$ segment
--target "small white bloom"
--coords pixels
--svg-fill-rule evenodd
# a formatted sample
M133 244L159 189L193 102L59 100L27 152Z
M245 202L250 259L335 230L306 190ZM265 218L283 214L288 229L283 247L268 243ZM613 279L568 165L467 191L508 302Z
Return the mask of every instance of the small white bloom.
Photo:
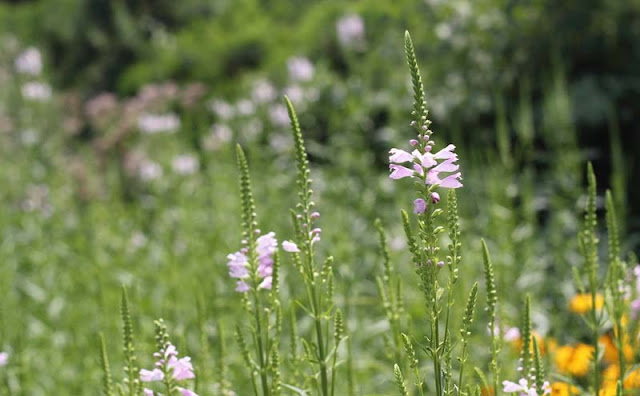
M307 58L303 57L292 57L287 60L287 66L290 78L295 81L308 81L313 78L314 68L313 64Z
M138 119L138 127L142 133L149 134L155 134L163 132L175 132L180 126L180 119L175 113L159 114L153 114L147 113L141 115Z
M42 70L42 60L41 55L38 49L34 47L29 47L22 53L16 58L15 63L16 70L20 73L25 74L36 76L40 74Z
M140 178L144 181L149 181L156 180L162 177L163 173L162 168L160 165L152 161L145 161L140 165L138 173Z
M358 14L348 14L340 18L337 22L336 27L338 40L344 47L350 47L361 43L364 38L365 28L363 19Z
M235 115L235 110L230 104L223 100L213 100L210 104L210 110L218 117L223 120L227 120L231 118Z
M42 101L48 100L51 96L52 92L51 87L47 84L33 81L35 82L28 82L23 85L21 89L21 93L25 99L33 100Z
M251 96L253 100L257 103L266 103L271 101L275 99L277 95L276 89L274 87L268 80L261 79L254 82Z
M251 101L247 99L242 99L244 100L241 100L236 103L236 107L238 114L246 116L249 115L253 114L255 111L255 105Z
M269 117L272 123L276 126L283 127L287 127L290 123L288 112L286 106L281 104L277 104L270 107L269 112Z
M192 174L196 172L199 168L199 162L197 158L192 155L187 154L185 155L180 155L175 157L172 162L172 167L175 172L182 175Z

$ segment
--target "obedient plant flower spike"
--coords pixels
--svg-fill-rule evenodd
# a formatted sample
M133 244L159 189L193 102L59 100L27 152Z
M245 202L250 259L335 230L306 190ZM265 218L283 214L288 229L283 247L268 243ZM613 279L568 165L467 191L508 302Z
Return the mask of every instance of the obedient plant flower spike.
M315 343L308 346L314 350L314 362L319 366L320 390L321 396L328 396L332 386L329 382L328 370L329 336L328 328L332 314L333 304L330 300L325 304L325 298L330 296L333 288L330 273L331 260L326 262L320 273L316 269L313 245L320 237L320 228L313 227L313 223L319 216L318 212L312 211L314 204L311 198L312 193L309 164L303 138L297 116L290 100L285 95L285 102L291 123L296 156L296 162L298 174L296 179L298 190L299 201L296 207L299 212L295 215L294 222L297 233L297 248L300 252L302 265L305 273L303 277L309 300L309 310L314 322L316 339ZM293 259L296 260L296 252Z
M281 384L280 361L280 357L277 344L273 344L271 351L271 357L270 359L271 363L270 367L272 383L271 381L271 395L276 396L281 396Z
M414 348L410 339L406 334L402 333L401 335L405 350L407 358L409 362L409 367L413 370L415 378L415 385L418 389L420 395L423 396L423 383L422 378L419 372L419 362L416 356Z
M399 395L402 396L409 396L408 390L407 390L402 373L398 364L394 364L394 375L397 387L398 387Z
M488 323L491 336L491 360L490 365L493 376L493 388L496 396L497 396L500 390L499 386L500 376L500 368L498 362L498 354L500 350L500 338L499 329L496 328L496 316L497 294L492 263L486 243L483 238L481 241L482 245L484 266L485 285L487 296Z
M530 375L532 367L532 356L531 352L532 338L532 333L530 311L530 297L527 295L525 299L522 320L520 331L521 331L522 346L520 356L521 371L522 377L527 377Z
M610 267L612 267L617 264L620 259L620 250L619 231L617 221L616 209L612 195L610 190L607 190L605 194L605 200L608 247L608 263Z
M393 340L393 351L395 362L400 364L402 357L401 352L402 348L401 331L401 327L400 323L401 319L401 278L394 279L393 272L393 266L391 262L390 255L386 239L386 234L380 219L376 219L374 224L378 232L379 242L379 251L383 261L383 273L382 277L376 276L376 282L383 304L387 318L390 324Z
M448 265L452 278L452 282L455 283L458 278L458 270L457 266L461 258L461 249L460 232L458 212L456 189L448 189L447 196L447 218L448 234L451 241L448 247L449 249L449 256L447 257Z
M139 370L135 351L132 321L130 312L127 292L125 286L122 287L121 302L121 317L123 325L123 350L125 361L124 369L125 375L124 383L128 391L129 396L138 396L141 392L142 386L138 376Z
M250 372L252 387L256 396L260 396L258 389L256 377L258 370L256 369L256 365L252 360L250 356L249 349L243 334L239 326L237 326L235 333L236 340L240 348L241 354L243 358L245 364L250 370Z
M465 365L468 358L467 346L471 335L470 329L473 322L473 318L477 299L478 283L475 281L468 298L460 332L462 346L462 350L459 359L460 364L458 382L458 389L463 389L463 377Z
M155 330L156 349L160 355L164 355L165 350L169 344L169 337L163 319L154 320ZM160 364L158 368L162 373L162 377L161 379L165 386L168 396L174 396L174 394L177 390L177 386L171 374L166 360L166 356L161 356Z
M544 387L544 379L546 376L538 342L536 337L532 337L534 354L534 367L533 371L534 375L531 382L535 384L538 391L542 390Z
M105 343L104 334L100 332L99 337L101 356L101 362L103 373L103 392L104 396L114 396L112 376L111 373L108 357Z
M331 379L331 396L335 396L335 380L337 365L337 359L338 349L340 344L343 339L345 331L342 314L341 310L337 310L334 317L334 343L332 360Z
M596 297L598 293L598 281L597 277L598 267L598 241L596 233L597 223L596 204L597 186L592 164L588 162L587 171L587 178L588 182L587 195L587 202L585 210L583 230L580 235L580 246L585 262L585 268L589 289L591 296L591 307L589 320L592 332L592 343L594 347L593 373L594 387L595 393L599 392L599 371L598 358L600 351L599 345L600 327L600 317L596 302Z
M256 254L255 252L256 238L255 239L257 224L256 219L255 202L253 196L248 165L245 154L240 145L237 145L236 150L238 168L240 172L240 187L242 208L243 228L243 236L247 243L249 262L254 264Z
M426 106L425 93L413 44L409 32L405 31L405 51L411 75L414 94L414 109L412 113L414 120L413 124L421 137L418 141L419 147L424 148L432 132L428 129L431 122L428 119L428 111Z
M614 334L616 347L618 351L618 361L620 372L623 377L626 372L626 363L623 352L626 333L623 318L625 311L625 295L624 284L626 276L626 269L620 257L619 236L618 231L616 210L613 198L611 192L607 190L605 196L606 217L608 241L608 261L609 267L608 282L608 288L613 300L609 310L612 314L614 325Z
M297 174L296 182L298 187L299 205L301 212L296 215L301 216L296 223L306 225L308 229L303 226L299 235L301 238L299 242L305 242L302 247L303 251L311 261L312 252L311 247L311 242L312 236L310 235L312 220L311 216L312 207L311 194L312 196L310 173L310 169L303 138L298 119L293 105L287 96L285 96L285 102L289 116L294 140Z

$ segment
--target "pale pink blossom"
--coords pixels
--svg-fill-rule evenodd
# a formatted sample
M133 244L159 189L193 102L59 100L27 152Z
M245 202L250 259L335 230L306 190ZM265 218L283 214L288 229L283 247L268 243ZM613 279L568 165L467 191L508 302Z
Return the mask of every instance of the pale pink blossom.
M283 249L287 252L294 253L300 252L299 248L297 246L294 242L288 241L283 241L282 244Z

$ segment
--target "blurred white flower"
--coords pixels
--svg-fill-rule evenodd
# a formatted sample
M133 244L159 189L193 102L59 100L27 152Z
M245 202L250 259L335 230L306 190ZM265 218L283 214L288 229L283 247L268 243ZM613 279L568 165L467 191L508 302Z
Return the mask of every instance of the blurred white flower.
M23 145L28 146L32 146L39 142L39 136L37 131L33 129L26 129L21 132L21 136L20 137L23 144Z
M445 40L450 39L453 33L453 29L451 25L445 22L443 22L436 25L435 29L435 33L438 38L442 40Z
M365 27L362 17L356 14L348 14L341 17L336 24L336 28L338 40L340 44L346 47L350 47L358 45L362 43L364 39Z
M144 181L152 181L161 178L163 174L162 167L158 164L152 161L147 160L140 164L138 171L140 179Z
M224 120L227 120L233 117L235 112L233 106L223 100L216 99L211 102L209 107L212 112L213 113L220 118Z
M172 169L177 173L182 175L186 175L195 173L199 168L199 161L195 156L188 154L175 156L172 162Z
M203 139L203 145L205 149L212 151L217 150L223 144L232 140L233 134L231 129L228 125L224 124L213 124L210 129L210 133Z
M293 147L293 141L288 133L272 133L269 138L269 144L272 149L276 152L281 153L288 151L289 149Z
M287 109L285 105L277 104L270 107L269 112L269 117L272 123L276 126L285 127L289 125L289 117Z
M269 102L275 99L277 95L276 89L274 87L269 81L262 79L255 81L253 85L252 94L251 94L253 101L260 104Z
M294 105L300 105L303 103L305 94L303 88L298 85L291 85L293 86L286 87L284 90L285 95L287 96Z
M25 74L36 76L40 74L42 70L42 60L41 55L38 49L34 47L29 47L16 58L15 63L16 70L20 73Z
M154 134L164 132L175 132L180 126L180 120L178 116L172 113L162 114L153 114L147 113L141 115L138 119L138 127L142 133L149 134Z
M7 365L9 357L9 354L6 352L0 352L0 367L5 366Z
M136 250L143 247L147 244L148 239L144 233L140 231L136 231L131 235L130 242L130 246L132 250Z
M48 100L51 96L52 92L51 87L47 84L39 82L27 82L21 87L21 92L24 98L30 100L36 100L43 101Z
M287 67L289 74L290 78L295 81L308 81L312 79L314 71L314 67L311 62L307 58L303 57L292 57L287 60Z
M242 99L236 103L236 107L238 114L246 116L249 115L253 114L255 111L255 105L250 100L246 99Z

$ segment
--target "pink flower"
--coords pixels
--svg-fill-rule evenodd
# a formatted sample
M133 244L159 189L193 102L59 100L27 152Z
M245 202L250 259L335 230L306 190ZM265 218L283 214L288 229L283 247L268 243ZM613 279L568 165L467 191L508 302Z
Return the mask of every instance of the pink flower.
M440 177L440 173L449 173L458 171L459 167L456 163L458 159L457 154L454 154L455 146L451 144L434 154L431 151L431 146L427 145L421 153L418 148L409 153L401 149L392 148L389 152L389 167L391 171L390 178L395 179L419 176L423 178L426 172L426 184L448 188L457 188L462 187L460 172ZM400 164L411 163L414 170ZM415 146L415 138L410 143Z
M178 389L182 396L198 396L196 393L190 390L183 388L178 387Z
M413 171L403 166L398 165L394 164L390 164L389 167L391 171L390 178L395 180L407 177L413 177L414 173Z
M145 382L149 382L160 381L164 378L164 374L163 373L160 369L156 368L150 371L145 369L141 369L140 372L140 381Z
M530 387L529 387L527 379L522 378L516 383L509 381L503 381L503 391L507 393L517 393L521 396L539 396L538 391L535 387L535 383ZM546 395L551 392L551 388L549 382L545 381L542 387L542 393L539 395Z
M0 367L5 366L8 364L9 354L6 352L0 352Z
M195 376L193 369L192 363L190 362L191 358L189 357L184 357L178 360L174 355L169 361L168 365L173 371L173 378L177 380L193 379Z
M259 283L258 289L271 289L272 287L272 276L268 275L270 276L266 276L260 284Z
M154 392L152 390L145 388L143 390L144 396L154 396Z
M299 248L297 246L294 242L288 241L283 241L282 244L283 249L287 252L294 253L300 252Z
M278 243L274 232L270 232L260 236L256 239L256 252L258 263L255 275L263 279L258 288L271 289L271 279L266 280L272 276L274 259L272 258L278 247ZM249 291L251 287L247 279L251 277L251 270L248 255L248 248L245 247L239 251L228 255L228 260L227 265L229 269L229 276L238 280L235 291L243 293ZM243 240L243 245L248 242Z
M393 148L388 152L391 154L389 158L389 161L393 163L400 163L411 162L414 160L414 156L411 154L405 151L399 149Z
M236 285L236 287L235 291L245 293L243 292L247 292L250 288L248 284L246 282L242 281L238 281Z
M430 196L431 198L432 203L437 204L440 200L440 195L436 192L432 192Z
M417 214L421 214L425 212L427 205L426 201L423 199L419 198L415 200L414 201L414 213Z

